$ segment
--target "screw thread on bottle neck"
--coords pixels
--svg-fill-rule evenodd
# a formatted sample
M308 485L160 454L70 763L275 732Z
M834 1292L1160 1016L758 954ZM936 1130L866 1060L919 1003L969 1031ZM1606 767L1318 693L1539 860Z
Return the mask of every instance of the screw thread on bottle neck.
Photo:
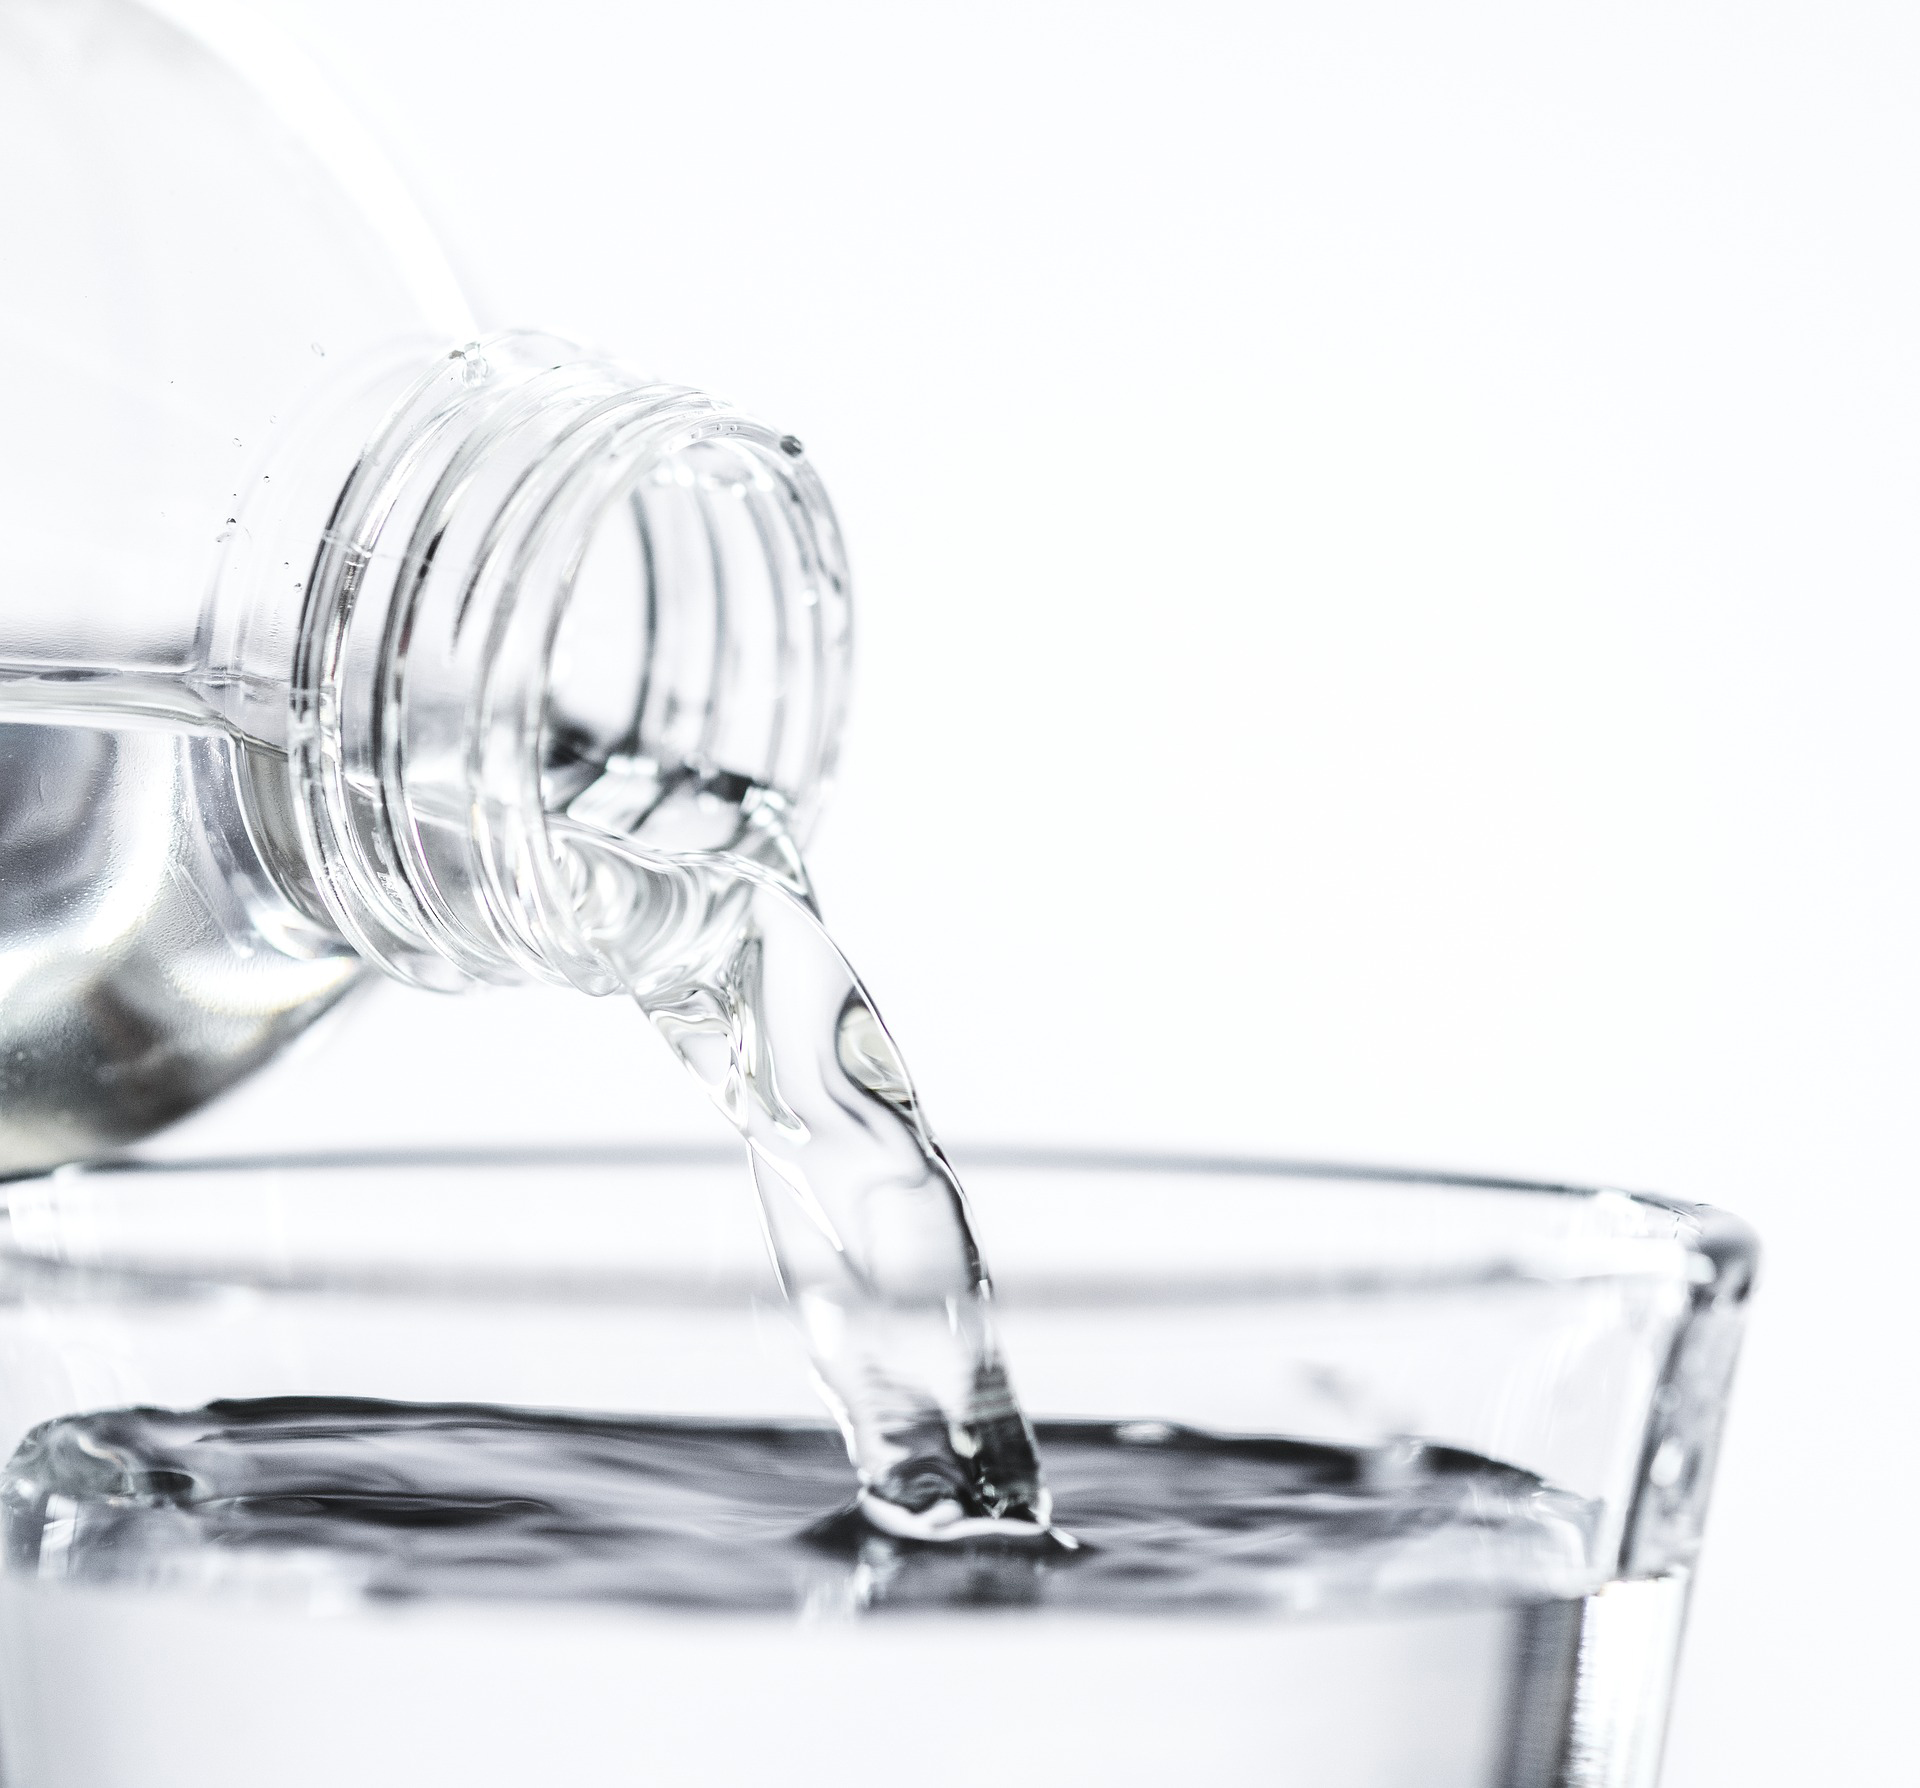
M773 790L803 832L831 774L845 694L849 642L848 582L831 504L796 443L699 392L652 382L549 337L510 334L458 350L435 365L398 404L347 480L316 557L297 644L288 739L296 815L321 900L355 948L398 978L430 985L535 978L609 991L608 973L575 924L572 886L548 828L557 813L639 837L674 789Z

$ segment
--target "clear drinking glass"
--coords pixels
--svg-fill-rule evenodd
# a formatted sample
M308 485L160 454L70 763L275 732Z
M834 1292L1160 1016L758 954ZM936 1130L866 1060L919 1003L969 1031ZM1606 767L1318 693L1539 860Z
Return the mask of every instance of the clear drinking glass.
M71 1169L11 1185L0 1261L0 1420L8 1565L0 1586L0 1741L9 1788L612 1781L826 1783L885 1773L924 1783L1286 1782L1357 1788L1651 1784L1755 1246L1722 1212L1610 1191L1277 1164L977 1152L961 1159L991 1261L1005 1346L1053 1473L1058 1520L1082 1549L919 1545L862 1532L841 1513L854 1488L773 1279L737 1154L629 1151L574 1155L369 1157ZM1171 1558L1168 1495L1214 1516L1204 1558ZM1117 1525L1125 1485L1153 1479L1160 1515ZM721 1442L757 1448L758 1467L700 1463Z

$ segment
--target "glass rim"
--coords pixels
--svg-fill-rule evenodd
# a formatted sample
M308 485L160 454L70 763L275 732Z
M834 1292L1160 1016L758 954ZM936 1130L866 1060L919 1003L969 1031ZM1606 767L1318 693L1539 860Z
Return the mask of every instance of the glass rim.
M464 1169L586 1171L634 1167L745 1171L744 1150L721 1143L635 1144L432 1147L256 1153L171 1159L121 1156L0 1182L0 1266L21 1279L109 1296L145 1297L236 1290L384 1295L549 1297L598 1296L615 1299L685 1301L691 1289L685 1275L657 1271L493 1270L419 1262L344 1265L326 1261L274 1265L222 1255L102 1256L79 1258L22 1243L13 1230L20 1194L121 1181L168 1183L267 1173L322 1176ZM981 1144L951 1150L964 1184L973 1170L1182 1178L1392 1191L1499 1195L1631 1206L1668 1250L1678 1245L1694 1299L1745 1301L1760 1253L1757 1238L1744 1221L1717 1207L1612 1187L1469 1172L1280 1157L1084 1147ZM1267 1286L1271 1294L1294 1295L1312 1281ZM1329 1282L1316 1286L1322 1295L1367 1287ZM1383 1282L1406 1288L1413 1281L1389 1271ZM721 1289L714 1284L693 1299L707 1303Z

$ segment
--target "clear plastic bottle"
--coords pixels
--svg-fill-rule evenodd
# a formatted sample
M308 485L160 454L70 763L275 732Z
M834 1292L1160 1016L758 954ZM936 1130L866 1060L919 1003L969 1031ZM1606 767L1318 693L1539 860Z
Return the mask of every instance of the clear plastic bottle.
M392 176L307 68L241 11L202 0L0 0L0 388L0 1065L0 1175L101 1153L183 1115L264 1061L375 966L424 986L535 977L606 991L605 961L580 934L565 862L545 833L559 813L670 846L722 841L756 803L776 806L785 836L803 837L834 758L848 660L847 582L833 514L799 444L711 399L535 333L478 336L444 261Z

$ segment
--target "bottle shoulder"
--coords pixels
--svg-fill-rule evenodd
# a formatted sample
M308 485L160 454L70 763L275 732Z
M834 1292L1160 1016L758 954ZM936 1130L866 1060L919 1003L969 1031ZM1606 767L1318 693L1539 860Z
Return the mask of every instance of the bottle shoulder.
M0 237L9 247L0 318L0 382L7 392L9 426L0 440L0 661L178 666L193 652L210 568L246 490L274 454L277 433L369 354L396 340L444 342L471 327L440 248L369 141L295 50L242 8L169 0L158 10L121 0L0 0Z

